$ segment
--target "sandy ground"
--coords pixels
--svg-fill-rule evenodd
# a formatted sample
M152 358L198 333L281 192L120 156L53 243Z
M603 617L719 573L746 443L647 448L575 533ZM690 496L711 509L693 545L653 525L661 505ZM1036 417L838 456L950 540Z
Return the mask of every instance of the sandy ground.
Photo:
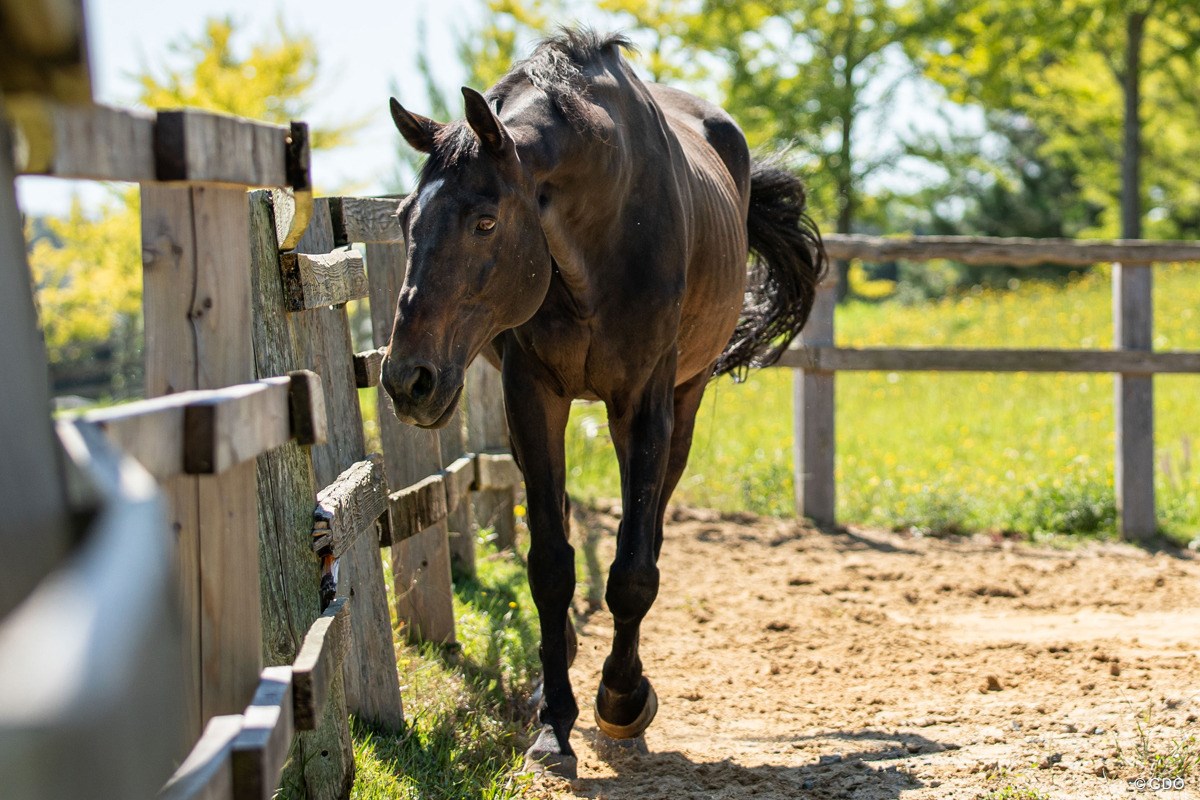
M1039 547L988 537L938 539L862 529L826 535L786 520L719 517L713 512L679 509L667 527L659 598L642 629L642 658L661 702L658 716L646 735L647 755L599 746L590 704L611 636L610 618L581 597L576 608L581 648L571 676L582 711L572 739L579 756L579 779L537 778L531 795L546 798L718 798L722 800L797 798L1034 798L1089 798L1131 795L1133 779L1152 776L1137 757L1139 743L1163 754L1181 746L1200 753L1200 722L1200 563L1187 554L1148 553L1131 547L1094 543L1071 549ZM611 559L616 516L592 512L573 535L583 541L587 529L603 572ZM1155 796L1200 798L1200 767L1193 766L1188 788Z

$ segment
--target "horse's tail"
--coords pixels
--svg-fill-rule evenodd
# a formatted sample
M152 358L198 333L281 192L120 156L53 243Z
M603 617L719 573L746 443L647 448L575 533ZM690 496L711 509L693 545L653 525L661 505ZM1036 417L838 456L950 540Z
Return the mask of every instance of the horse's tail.
M751 265L742 314L729 343L716 363L714 375L731 374L739 381L750 367L764 367L775 363L807 321L814 301L817 286L826 274L827 260L819 229L806 212L806 191L800 179L779 165L775 158L752 163L750 200L747 225Z

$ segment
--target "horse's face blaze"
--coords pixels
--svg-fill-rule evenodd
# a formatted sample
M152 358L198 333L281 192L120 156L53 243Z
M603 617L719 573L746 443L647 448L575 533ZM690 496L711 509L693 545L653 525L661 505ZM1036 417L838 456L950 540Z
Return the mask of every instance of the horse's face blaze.
M383 365L382 384L392 399L397 416L403 421L425 427L439 427L449 420L462 388L465 370L473 358L496 336L529 320L541 305L548 289L552 269L548 246L539 223L535 188L514 155L504 159L476 147L447 164L432 163L424 170L417 188L401 207L400 216L407 243L406 275L399 297L391 340Z

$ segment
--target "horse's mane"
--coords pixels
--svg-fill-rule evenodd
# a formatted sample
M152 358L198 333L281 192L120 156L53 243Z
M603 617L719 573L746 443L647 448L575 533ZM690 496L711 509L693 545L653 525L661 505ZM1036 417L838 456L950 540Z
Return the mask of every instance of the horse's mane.
M633 44L625 35L614 33L601 35L589 28L561 28L557 34L541 40L528 58L514 64L510 70L488 93L489 99L503 102L517 85L525 80L546 94L578 133L593 136L596 132L596 123L590 106L588 81L584 73L584 68L608 55L633 49Z
M589 28L563 28L555 35L541 40L528 58L515 63L508 72L485 95L494 104L502 104L517 87L526 81L546 94L575 131L585 136L599 136L596 119L590 103L588 82L583 70L589 65L614 52L634 49L631 41L622 34L599 34ZM452 167L460 161L474 156L479 150L478 139L464 122L458 121L442 127L434 141L434 157L427 160L424 171L434 170L435 165Z

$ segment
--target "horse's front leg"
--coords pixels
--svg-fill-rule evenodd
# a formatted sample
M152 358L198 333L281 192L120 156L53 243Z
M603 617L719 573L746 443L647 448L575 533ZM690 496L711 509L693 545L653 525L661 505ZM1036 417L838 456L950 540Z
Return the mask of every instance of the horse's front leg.
M614 621L614 635L611 651L605 662L594 709L599 730L615 739L631 739L640 735L651 722L657 709L657 701L650 683L644 676L638 651L640 625L657 596L659 581L657 536L659 507L667 475L674 419L673 394L675 359L672 354L658 365L647 382L629 397L609 401L609 421L621 471L623 517L618 530L616 556L610 568L605 599Z
M564 434L571 402L558 396L534 380L517 363L518 353L505 358L503 377L507 415L514 453L524 475L531 542L528 557L528 575L532 596L538 610L541 636L540 654L543 668L543 699L539 709L540 735L525 755L527 769L547 768L566 777L575 777L577 761L568 739L579 712L569 680L568 670L573 640L567 640L568 612L575 588L574 550L568 541L564 522L565 496L565 465Z

